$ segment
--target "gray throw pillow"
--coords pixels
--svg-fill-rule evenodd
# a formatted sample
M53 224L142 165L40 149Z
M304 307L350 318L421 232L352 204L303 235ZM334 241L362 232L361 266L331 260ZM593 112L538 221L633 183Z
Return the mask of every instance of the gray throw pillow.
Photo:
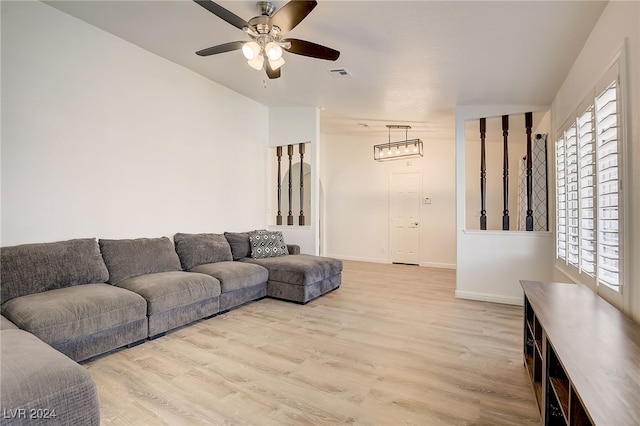
M15 297L76 285L92 283L102 283L108 280L108 272L99 250L97 240L92 239L77 239L59 242L28 244L0 248L0 271L1 293L0 302L3 303Z
M183 269L188 270L200 265L224 261L233 261L230 245L224 235L220 234L207 233L193 234L177 233L174 237L175 248L180 260Z
M284 243L283 236L281 231L274 231L258 230L251 233L249 237L251 245L251 257L256 259L274 257L284 256L288 254L288 250L286 244Z
M228 242L231 248L233 260L238 260L250 256L251 250L250 242L249 237L250 232L234 233L236 232L225 232L224 235Z
M126 279L146 274L182 270L180 261L170 240L166 237L156 238L124 239L118 240L99 239L99 243L103 258L109 272L109 283L116 284Z

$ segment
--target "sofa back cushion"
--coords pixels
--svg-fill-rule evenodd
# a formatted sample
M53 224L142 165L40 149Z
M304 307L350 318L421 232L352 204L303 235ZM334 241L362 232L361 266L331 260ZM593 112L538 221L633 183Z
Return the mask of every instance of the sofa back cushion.
M100 239L99 243L103 258L109 272L108 283L115 284L126 279L146 274L181 270L180 261L170 240L166 237L156 238L122 239L118 240Z
M249 238L250 232L234 233L236 232L225 232L224 235L228 242L231 248L233 260L238 260L250 256L251 248Z
M189 270L199 265L233 260L231 249L229 244L224 235L209 233L193 234L177 233L174 237L175 248L181 263L183 269Z
M75 285L105 282L109 277L107 269L101 256L97 241L93 239L76 239L66 241L47 243L29 244L0 248L0 261L1 303L17 297Z

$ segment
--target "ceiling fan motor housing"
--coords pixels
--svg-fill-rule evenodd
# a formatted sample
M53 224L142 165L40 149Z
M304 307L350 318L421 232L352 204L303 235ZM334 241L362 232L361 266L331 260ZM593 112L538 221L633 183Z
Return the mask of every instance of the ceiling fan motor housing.
M266 1L258 1L256 5L256 8L260 14L268 17L272 16L274 11L275 11L275 7L273 3Z
M270 18L266 15L262 15L253 18L249 20L249 24L253 27L258 34L268 34L271 29L269 22Z

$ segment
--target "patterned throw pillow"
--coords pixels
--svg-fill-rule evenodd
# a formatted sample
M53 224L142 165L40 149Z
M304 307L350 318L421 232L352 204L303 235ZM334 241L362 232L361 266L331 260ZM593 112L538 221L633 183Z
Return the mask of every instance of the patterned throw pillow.
M249 234L249 238L251 246L251 257L258 259L263 258L283 256L288 254L288 250L286 245L284 242L282 232L276 231L257 230Z

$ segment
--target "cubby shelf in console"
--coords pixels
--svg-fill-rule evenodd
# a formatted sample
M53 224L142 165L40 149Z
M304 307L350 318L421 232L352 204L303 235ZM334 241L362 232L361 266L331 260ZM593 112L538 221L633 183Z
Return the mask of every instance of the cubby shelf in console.
M640 325L635 322L587 288L581 285L530 281L521 281L524 294L523 359L532 383L533 391L540 410L542 421L545 425L625 425L638 424L640 417Z

